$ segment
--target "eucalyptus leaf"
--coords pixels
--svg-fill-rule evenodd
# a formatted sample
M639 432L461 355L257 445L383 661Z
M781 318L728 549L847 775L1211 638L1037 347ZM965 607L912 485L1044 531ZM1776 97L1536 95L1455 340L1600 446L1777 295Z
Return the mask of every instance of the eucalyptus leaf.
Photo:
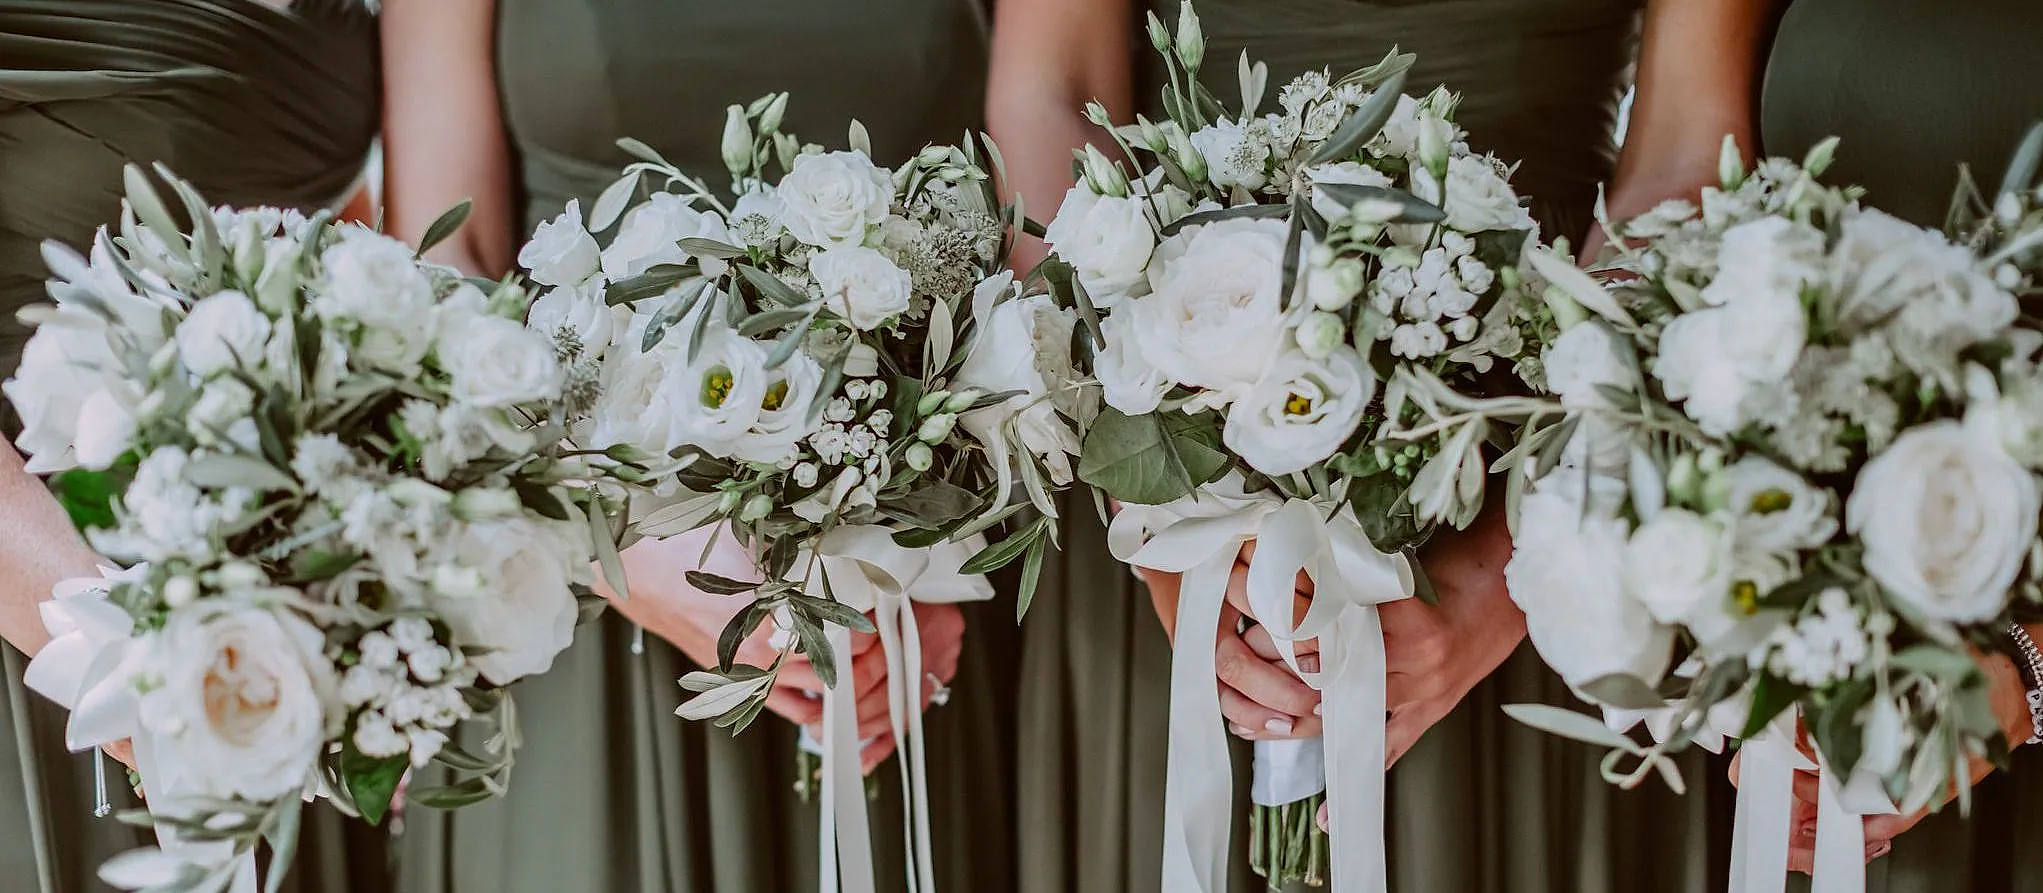
M473 204L472 199L465 199L444 212L430 224L424 235L420 239L414 258L422 257L428 251L452 235L464 224L471 214Z
M1389 74L1368 98L1353 111L1309 160L1308 164L1317 165L1335 162L1354 156L1382 130L1394 111L1408 75L1408 70L1398 70Z
M1187 227L1238 218L1267 219L1281 218L1290 213L1290 206L1283 204L1246 204L1227 208L1189 214L1164 226L1159 233L1165 237L1174 235Z
M1638 746L1620 733L1611 729L1598 718L1558 707L1540 704L1510 704L1502 708L1507 715L1525 725L1566 738L1634 753Z

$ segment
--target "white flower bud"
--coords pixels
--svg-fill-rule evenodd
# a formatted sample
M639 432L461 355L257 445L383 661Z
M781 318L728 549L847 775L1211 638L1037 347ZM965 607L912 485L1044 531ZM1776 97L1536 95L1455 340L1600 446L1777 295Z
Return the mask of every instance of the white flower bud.
M1700 499L1701 477L1694 454L1682 453L1676 457L1670 466L1666 478L1666 487L1669 498L1677 504L1694 504Z
M962 412L983 396L984 392L974 388L967 388L951 395L949 399L945 401L943 409L947 412L954 413Z
M776 132L783 119L790 94L783 92L774 95L760 115L758 123L758 127L761 132L770 133Z
M1202 27L1191 2L1181 2L1176 43L1177 57L1188 71L1195 72L1200 68L1205 49Z
M1147 13L1146 26L1146 31L1153 48L1159 52L1168 52L1170 45L1170 36L1167 28L1153 10Z
M934 459L933 450L926 444L919 442L910 445L905 452L905 460L909 467L918 473L926 471L933 465Z
M925 394L918 403L916 409L917 415L928 415L937 411L940 406L950 397L950 391L939 389Z
M923 148L917 155L916 160L919 165L927 167L936 167L946 164L951 158L950 147L939 145L930 145Z
M1345 339L1345 328L1338 316L1330 313L1316 311L1309 314L1294 333L1299 346L1307 355L1316 359L1325 357Z
M738 518L744 522L750 523L759 521L770 515L774 507L772 499L764 494L756 494L745 502Z
M726 124L723 133L721 151L723 161L734 176L741 175L750 170L752 158L752 131L743 106L734 104L728 107Z
M1125 197L1129 194L1129 184L1124 174L1095 146L1088 144L1083 153L1085 176L1094 193L1104 196Z
M1421 255L1416 251L1408 247L1399 245L1384 249L1380 256L1380 260L1386 268L1403 268L1414 269L1418 267L1422 261Z
M1832 161L1840 139L1833 135L1812 147L1805 156L1802 166L1811 176L1820 176Z
M1209 172L1208 166L1204 157L1191 142L1188 135L1180 127L1172 127L1167 132L1166 138L1171 154L1184 171L1187 177L1196 182L1205 182Z
M934 444L942 441L949 435L956 421L956 415L951 413L939 413L924 420L917 430L917 439L926 443Z
M522 505L517 495L510 490L502 488L474 487L457 492L452 503L452 510L456 517L466 521L471 521L515 515L520 511Z
M883 380L875 379L868 384L868 395L870 399L876 400L880 400L885 398L888 391L887 383Z
M740 506L743 495L737 490L728 490L721 493L718 509L718 514L727 515L737 510Z
M812 462L802 462L793 468L792 473L793 480L798 487L809 488L815 487L819 479L819 466Z
M2023 278L2019 269L2010 263L2004 263L1996 268L1994 272L1995 281L2001 288L2011 290L2018 288L2021 284Z
M1995 205L1995 213L2003 225L2013 226L2019 219L2022 211L2022 204L2017 193L2010 192L1999 195Z
M189 604L197 597L198 589L196 582L189 577L179 576L170 579L164 586L163 597L171 609L179 609Z
M245 562L236 561L223 564L216 573L220 588L231 591L253 588L264 584L264 575L258 568Z
M1735 190L1743 183L1746 169L1742 154L1734 137L1727 133L1721 145L1718 166L1718 172L1721 188L1726 191Z

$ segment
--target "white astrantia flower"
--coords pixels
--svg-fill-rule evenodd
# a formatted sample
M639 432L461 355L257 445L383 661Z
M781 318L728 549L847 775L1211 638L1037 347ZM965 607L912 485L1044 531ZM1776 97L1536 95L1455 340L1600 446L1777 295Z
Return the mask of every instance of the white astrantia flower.
M1354 433L1375 392L1375 376L1353 349L1337 348L1320 360L1297 351L1278 357L1262 379L1229 408L1222 434L1226 446L1251 466L1266 475L1281 475L1304 470L1329 458Z
M859 152L841 151L799 156L776 190L782 224L790 235L804 244L821 248L858 246L864 243L869 232L887 218L895 192L889 172L875 165L870 158Z
M326 709L336 685L320 631L291 612L249 605L236 598L204 599L169 614L163 628L151 638L144 664L149 682L140 698L140 718L162 763L179 767L176 789L160 793L171 798L187 795L261 802L298 793L312 780L333 718Z
M240 366L254 366L263 357L272 329L272 322L243 292L224 291L199 300L174 332L180 359L189 370L202 377Z
M732 206L728 227L739 245L747 247L764 247L775 241L783 230L781 221L783 210L773 190L764 186L745 191Z
M1071 458L1079 453L1079 435L1058 413L1073 406L1077 390L1070 342L1078 320L1075 311L1058 306L1048 294L1021 296L1010 289L1013 274L1003 273L984 282L974 298L974 318L978 320L978 334L956 374L953 388L974 388L987 393L1021 392L1003 402L961 415L957 423L996 455L1007 455L1004 427L1012 419L1021 447L1045 462L1055 485L1069 484L1073 476Z
M1259 381L1272 359L1293 341L1284 321L1284 297L1281 292L1285 226L1280 221L1238 218L1188 228L1162 242L1150 270L1150 294L1132 301L1118 312L1133 317L1124 332L1145 361L1173 382L1218 392L1219 401L1231 400Z
M1206 162L1210 182L1223 189L1238 187L1254 191L1268 182L1268 166L1271 156L1268 129L1261 121L1241 123L1228 119L1222 119L1191 134L1189 140Z
M883 326L908 309L913 290L912 275L877 250L856 245L823 250L809 257L809 271L822 291L824 306L847 321L856 329L866 331Z
M1148 213L1146 196L1100 196L1081 183L1068 190L1058 210L1047 226L1044 241L1057 256L1070 263L1096 306L1112 309L1125 294L1146 287L1146 271L1158 241Z
M1865 544L1864 567L1889 595L1923 616L1956 623L1980 622L1995 617L2009 601L2010 591L2037 536L2039 496L2034 477L2004 452L1989 432L1953 421L1939 421L1909 429L1861 469L1845 506L1846 528Z
M558 288L577 288L600 271L600 247L585 226L578 198L570 199L561 215L538 226L529 242L520 248L517 258L518 265L528 271L533 281Z
M1626 591L1625 553L1630 531L1615 509L1623 486L1602 476L1588 475L1584 469L1564 465L1540 480L1523 499L1514 551L1505 571L1509 594L1526 615L1528 635L1544 660L1571 685L1579 686L1606 675L1626 674L1654 685L1667 672L1674 641L1674 629L1656 622L1645 604Z
M616 338L630 323L630 310L626 307L609 305L599 284L593 281L580 287L559 287L547 290L534 300L528 314L528 326L550 337L561 331L572 333L583 349L583 357L601 359Z
M569 584L582 577L590 558L586 531L580 526L516 517L465 525L451 553L460 565L480 571L486 581L480 594L469 598L439 598L434 606L455 635L455 644L480 646L492 649L472 659L483 677L498 686L549 670L556 656L569 645L579 608Z

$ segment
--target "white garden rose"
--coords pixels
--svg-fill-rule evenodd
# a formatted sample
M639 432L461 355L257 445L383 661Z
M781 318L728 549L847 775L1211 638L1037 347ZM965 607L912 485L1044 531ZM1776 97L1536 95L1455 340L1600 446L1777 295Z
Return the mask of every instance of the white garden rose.
M1869 325L1892 318L1886 327L1898 357L1909 368L1953 388L1957 385L1957 355L1968 347L2000 335L2015 319L2019 308L2014 295L1999 286L1971 249L1951 242L1941 232L1919 227L1875 209L1850 211L1842 222L1831 271L1841 319L1849 325Z
M162 793L264 802L298 794L312 780L333 720L326 710L336 684L320 630L289 611L254 606L238 598L205 599L170 613L163 628L149 639L144 672L147 683L139 701L141 723L150 735L159 763L180 768L176 789Z
M528 326L550 338L560 331L571 332L583 350L583 356L600 359L616 338L630 323L631 313L629 307L608 305L599 280L576 287L557 287L544 292L535 299L528 313Z
M1190 134L1190 141L1206 162L1209 178L1214 185L1223 189L1241 188L1253 191L1265 185L1268 179L1268 168L1271 152L1267 134L1259 127L1250 127L1229 119L1223 119Z
M1504 571L1510 596L1526 614L1528 634L1543 659L1571 685L1578 687L1603 676L1624 673L1654 685L1662 678L1672 657L1673 629L1656 622L1646 605L1626 592L1624 565L1628 532L1626 522L1614 512L1623 487L1612 480L1592 475L1585 487L1584 470L1563 466L1542 479L1523 499L1513 554ZM1583 506L1585 488L1591 499Z
M415 259L413 249L401 242L363 229L351 227L342 229L344 237L321 255L325 277L311 305L314 312L329 320L350 319L365 326L403 331L416 331L431 313L436 300L432 280Z
M1987 621L1999 613L2037 535L2039 496L2034 478L1985 434L1948 420L1908 429L1860 471L1846 505L1846 526L1865 545L1864 567L1888 594L1915 612L1934 619L1960 623Z
M987 448L1005 453L1004 425L1012 418L1022 447L1045 461L1055 485L1067 484L1073 479L1070 457L1079 454L1079 435L1058 414L1074 405L1076 393L1071 344L1077 318L1075 311L1060 307L1046 293L1024 297L1011 294L998 305L992 302L1011 291L1012 274L1003 273L984 282L975 292L974 314L980 328L953 380L952 390L972 388L991 393L1021 391L1004 402L960 415L957 423Z
M1158 240L1145 208L1146 198L1138 196L1100 196L1081 183L1069 189L1056 213L1047 226L1044 240L1058 256L1072 265L1096 307L1115 307L1123 296L1146 285L1146 271Z
M272 322L246 295L237 291L223 291L197 301L185 319L177 327L174 334L181 362L195 374L204 377L245 364L260 365L270 337Z
M887 218L894 195L892 176L860 152L841 151L798 156L777 190L782 222L789 234L802 243L823 248L861 245L870 230Z
M1270 362L1293 341L1284 319L1282 271L1286 226L1277 220L1237 218L1188 228L1162 242L1150 270L1151 294L1132 300L1118 313L1132 317L1126 333L1139 353L1166 378L1186 385L1214 390L1222 402L1240 395L1261 380Z
M1267 475L1283 475L1303 470L1326 460L1353 434L1375 392L1374 374L1351 348L1336 348L1321 360L1295 350L1277 358L1261 381L1235 402L1227 413L1223 434L1224 444L1252 467Z
M658 192L626 214L610 245L601 252L600 265L603 276L613 282L637 276L659 265L683 265L699 262L702 275L713 278L722 275L729 266L722 258L697 255L679 245L683 239L698 238L729 244L731 235L720 217L694 208L688 198L674 193Z
M483 678L503 686L523 677L548 671L557 655L569 645L579 610L570 585L581 577L590 558L587 531L577 525L512 517L465 525L452 554L460 566L482 573L483 590L473 597L440 597L432 605L451 630L457 646L481 646L492 650L472 658Z
M665 454L686 442L681 435L679 421L689 405L699 399L697 393L683 393L687 365L686 346L688 337L665 337L647 353L637 348L651 314L636 315L616 350L611 351L605 362L601 386L587 436L596 449L627 443L651 454Z
M1310 168L1305 171L1308 180L1315 185L1327 183L1386 188L1394 188L1395 184L1389 176L1368 165L1351 161L1344 161ZM1311 198L1312 208L1328 221L1340 221L1347 217L1350 208L1315 188Z
M544 335L514 321L495 315L478 314L456 325L442 326L437 346L440 364L452 375L452 394L455 399L475 406L504 408L558 397L563 382L553 343Z
M1703 301L1712 306L1722 306L1741 301L1765 300L1769 304L1799 303L1801 291L1821 278L1825 247L1824 233L1810 225L1772 214L1725 229L1717 251L1716 275L1700 294Z
M779 367L765 371L766 386L758 417L746 434L732 449L732 455L747 461L774 465L792 456L797 445L814 433L816 427L809 422L817 414L810 411L817 400L828 398L820 393L824 370L808 354L798 351Z
M1108 405L1125 415L1141 415L1154 411L1174 383L1142 356L1140 343L1133 333L1135 313L1123 312L1109 315L1100 323L1105 345L1095 356L1094 373L1101 385L1103 398Z
M1608 387L1634 392L1639 385L1632 346L1600 320L1589 320L1570 326L1547 347L1543 358L1548 389L1559 397L1564 408L1571 410L1608 409L1611 405L1601 388Z
M828 249L814 254L809 261L809 270L823 293L824 306L845 319L856 329L866 331L882 326L907 310L913 293L912 276L877 250L854 245Z
M1815 487L1798 474L1759 456L1747 456L1722 471L1714 484L1722 488L1724 506L1733 516L1736 542L1740 554L1782 556L1819 547L1834 536L1838 527L1833 496L1829 490Z
M1497 162L1488 156L1460 155L1448 160L1444 181L1423 166L1412 169L1412 194L1442 207L1446 213L1446 225L1460 232L1469 233L1494 230L1529 230L1536 227L1529 212L1497 166Z
M561 215L538 226L529 242L522 246L517 257L517 265L529 271L532 280L544 285L571 288L579 286L599 272L601 248L585 226L578 199L570 199Z
M1680 508L1665 508L1640 525L1624 548L1624 577L1627 591L1660 622L1673 625L1702 625L1722 614L1731 593L1734 569L1731 532L1723 523Z

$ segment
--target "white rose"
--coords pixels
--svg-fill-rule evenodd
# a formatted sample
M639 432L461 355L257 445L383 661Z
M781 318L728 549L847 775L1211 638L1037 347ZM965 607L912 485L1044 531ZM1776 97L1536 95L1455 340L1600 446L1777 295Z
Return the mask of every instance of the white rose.
M1281 275L1286 229L1281 221L1238 218L1188 228L1162 242L1150 271L1151 294L1130 301L1119 313L1132 317L1126 333L1151 365L1171 381L1222 392L1222 398L1232 398L1257 383L1274 357L1291 343L1291 332L1285 327Z
M420 267L410 247L399 241L369 231L351 227L343 230L344 237L321 254L324 278L313 301L313 310L325 319L350 319L369 327L415 332L436 304L432 278ZM428 343L430 338L413 338L421 343Z
M326 709L336 687L331 662L323 655L324 637L318 629L290 612L255 607L231 598L206 599L171 612L163 628L151 638L145 673L151 684L139 700L141 723L150 733L160 763L181 769L173 789L159 792L171 798L186 795L264 802L297 795L312 779L331 725Z
M1838 293L1838 312L1844 324L1864 326L1891 319L1887 327L1899 358L1910 368L1955 387L1956 356L1966 348L1999 335L2016 317L2019 308L2013 295L1999 286L1971 250L1948 240L1941 232L1916 226L1874 209L1852 211L1844 218L1829 275Z
M758 417L746 435L732 449L732 455L747 461L765 464L776 464L793 456L797 445L815 432L810 423L814 401L824 398L820 393L823 371L814 359L798 350L778 368L765 371L766 386Z
M870 228L886 219L894 194L892 176L862 153L844 151L799 156L777 189L783 224L791 236L805 244L824 248L862 245Z
M468 404L487 407L507 407L557 397L561 387L561 374L553 345L545 336L509 319L491 315L477 315L460 324L443 327L438 347L440 365L451 373L453 398Z
M466 525L454 550L454 561L482 573L486 582L482 593L474 597L441 597L433 605L452 631L457 645L473 645L493 649L472 659L480 674L499 686L549 670L556 656L569 645L579 610L570 585L590 560L587 535L579 526L521 518L507 518Z
M1141 197L1099 196L1081 184L1071 188L1046 229L1045 241L1059 257L1071 264L1096 306L1112 308L1125 294L1146 284L1146 270L1158 242Z
M1385 188L1394 188L1394 184L1390 177L1368 165L1350 161L1345 161L1306 169L1307 178L1315 185L1328 183ZM1312 208L1326 220L1332 222L1340 221L1346 218L1350 209L1346 205L1315 189L1311 198Z
M1005 292L1013 276L1005 273L984 282L975 297L975 316L980 326L951 387L954 391L969 387L989 392L1021 391L1004 402L960 415L957 423L988 449L1005 455L1004 425L1013 418L1021 447L1044 460L1056 485L1068 484L1072 478L1071 456L1079 454L1078 434L1059 416L1059 408L1072 406L1076 379L1070 347L1077 320L1076 312L1058 306L1047 294L1013 297L994 305L991 295Z
M1747 456L1722 471L1720 480L1726 509L1734 515L1736 540L1740 554L1783 556L1820 547L1835 535L1838 525L1831 491L1813 486L1802 476L1759 456Z
M563 330L572 332L583 349L583 356L600 360L618 334L629 325L631 315L629 308L607 304L600 281L577 287L558 287L545 292L535 299L528 313L528 326L549 338Z
M533 280L544 285L573 288L580 285L599 271L600 247L585 226L578 199L571 199L561 215L538 226L531 239L519 251L516 263L529 271Z
M1613 387L1629 391L1637 389L1638 379L1632 346L1601 321L1591 320L1572 325L1549 345L1543 358L1548 390L1560 397L1563 406L1570 410L1610 408L1610 403L1600 388Z
M1233 404L1227 414L1223 435L1224 444L1256 470L1270 476L1301 471L1329 458L1354 432L1375 391L1374 374L1353 350L1337 349L1318 361L1298 351L1285 354L1271 366L1264 378Z
M2035 479L1986 435L1945 420L1907 430L1860 471L1846 505L1846 527L1865 544L1864 568L1889 594L1923 616L1960 623L1993 619L2007 603L2009 592L2037 535L2039 500Z
M272 321L243 293L236 291L223 291L198 301L187 316L177 327L174 334L180 358L186 367L203 378L240 365L260 366L271 333Z
M1823 233L1812 226L1778 216L1768 216L1726 228L1718 247L1715 278L1700 293L1705 304L1720 306L1761 297L1775 304L1798 301L1804 286L1819 279L1826 245Z
M843 317L856 329L867 331L883 325L908 309L913 287L911 275L878 251L860 246L831 248L817 253L809 259L809 271L822 291L825 307Z
M1102 335L1106 343L1095 357L1094 374L1100 383L1106 403L1125 415L1140 415L1155 411L1164 395L1174 384L1143 357L1139 341L1134 334L1134 313L1122 312L1107 316L1101 323Z
M1519 198L1492 159L1486 156L1462 155L1449 160L1444 182L1423 166L1412 169L1412 194L1443 208L1447 214L1446 225L1458 231L1470 233L1483 231L1532 229L1534 225L1529 210L1520 204Z
M1582 506L1583 470L1562 468L1543 479L1523 499L1513 554L1505 569L1508 593L1526 614L1528 634L1543 659L1573 687L1612 674L1627 674L1654 685L1662 678L1672 657L1673 629L1656 622L1644 604L1625 592L1624 555L1628 534L1625 523L1606 503L1617 502L1609 490L1622 487L1600 477L1590 478L1591 507Z
M1781 393L1806 343L1807 319L1797 294L1791 291L1761 290L1736 294L1723 305L1685 313L1675 318L1661 333L1653 374L1661 381L1668 398L1683 402L1684 411L1707 432L1719 436L1730 434L1752 421L1770 396Z
M653 194L626 214L610 246L601 252L600 263L602 274L612 282L640 275L658 265L684 265L698 261L703 275L714 278L726 272L727 264L723 259L693 254L678 244L684 239L699 238L726 243L732 241L728 229L718 216L695 209L686 197L661 191Z
M54 317L40 324L26 345L14 375L0 386L22 420L23 430L16 443L28 457L27 470L40 474L65 470L77 464L74 448L81 420L81 408L117 381L118 362L107 340L107 326L100 318L81 310L61 306Z
M1645 606L1655 619L1666 624L1701 623L1722 612L1733 582L1732 537L1723 523L1679 508L1665 508L1642 525L1632 535L1624 550L1624 573L1627 591Z
M1253 191L1266 184L1271 150L1265 134L1228 119L1223 119L1191 134L1190 141L1206 162L1210 181L1222 189L1239 187Z

